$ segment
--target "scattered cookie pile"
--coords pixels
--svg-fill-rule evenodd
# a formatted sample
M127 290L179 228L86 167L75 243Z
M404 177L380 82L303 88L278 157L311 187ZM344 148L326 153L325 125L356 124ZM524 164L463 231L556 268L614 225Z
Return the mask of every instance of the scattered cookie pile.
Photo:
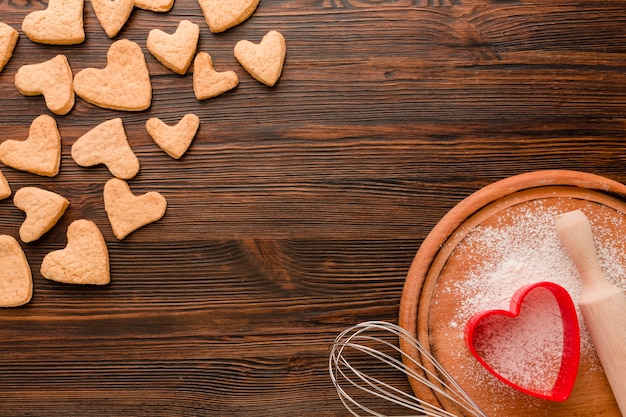
M152 99L151 79L143 51L137 43L122 38L110 44L105 68L85 68L73 75L66 55L59 55L47 61L21 66L15 76L15 86L24 96L43 95L47 109L55 115L67 115L75 105L75 95L98 107L122 111L141 111L150 107ZM167 206L165 198L157 191L135 196L126 181L136 177L141 165L129 144L121 118L115 118L99 124L76 140L71 149L71 158L82 168L105 164L112 176L103 189L104 207L114 235L121 240L134 231L163 217ZM240 81L234 71L217 72L207 52L196 52L201 28L188 20L181 20L173 35L154 28L147 36L147 49L155 58L174 73L185 74L193 62L193 88L196 99L203 100L217 96L236 87ZM97 225L90 220L80 219L71 223L67 230L66 248L48 253L42 261L41 274L47 279L70 284L104 285L110 282L109 256L106 242ZM61 137L54 117L43 114L33 120L26 140L10 139L0 143L0 161L9 167L42 176L53 177L59 173L61 153ZM83 22L84 0L49 0L47 8L27 14L22 23L22 31L33 42L52 45L75 45L85 41ZM24 187L16 191L12 202L27 216L19 229L19 236L23 243L35 242L52 228L64 214L70 202L59 194L36 187ZM0 307L20 306L29 302L33 291L31 269L19 242L11 236L0 234ZM281 74L286 52L285 40L278 31L269 31L258 44L246 40L239 41L234 48L234 57L252 77L270 87L275 85ZM98 21L109 38L114 38L124 26L134 7L154 12L168 12L173 6L175 0L90 0ZM195 114L187 114L172 127L156 117L146 121L146 130L155 143L172 158L180 159L190 146L199 128L200 120ZM247 20L257 8L259 0L197 0L211 33L222 32ZM20 34L11 26L0 22L0 72L12 56ZM13 191L0 171L0 200L9 197Z

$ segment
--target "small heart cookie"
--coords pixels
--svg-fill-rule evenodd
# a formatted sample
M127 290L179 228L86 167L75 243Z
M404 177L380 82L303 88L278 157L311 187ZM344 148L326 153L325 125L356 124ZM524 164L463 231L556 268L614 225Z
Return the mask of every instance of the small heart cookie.
M271 87L277 82L281 74L286 53L286 44L284 38L280 32L274 31L270 31L264 36L258 45L246 40L241 40L235 45L234 52L235 57L247 72L259 81Z
M26 217L19 230L21 240L26 243L35 241L41 237L55 225L65 212L69 205L69 201L60 195L50 191L35 187L23 187L16 192L13 201L15 206L26 213Z
M234 88L238 85L239 81L237 74L233 71L218 72L214 69L211 56L207 53L199 52L194 60L193 81L193 87L195 96L199 101L219 95Z
M8 25L4 23L0 22L0 72L8 62L12 56L15 46L19 37L19 33L15 29Z
M23 305L29 302L32 297L33 287L31 270L25 255L18 242L12 237L8 235L0 235L0 307L14 307Z
M147 40L147 47L151 54L159 60L162 64L176 73L181 75L185 74L190 65L196 50L200 32L199 26L188 20L181 20L174 34L169 34L159 29L152 29L149 33Z
M139 161L130 146L127 139L121 118L116 118L100 124L79 138L71 147L71 155L73 159L79 166L86 167L94 166L100 164L104 164L114 176L124 179L131 179L136 175L140 167Z
M55 119L48 115L40 115L31 124L28 137L25 141L13 140L7 140L0 144L0 160L6 165L16 169L33 173L38 175L52 177L57 175L60 167L61 149L61 139Z
M31 41L39 43L57 45L68 45L79 44L83 42L85 38L85 34L83 26L83 12L84 0L49 0L47 8L44 10L35 11L27 15L22 22L22 30Z
M157 118L150 118L146 123L146 129L149 134L157 145L170 156L175 159L179 159L187 150L194 138L200 125L200 119L195 114L186 114L176 125L170 126Z
M167 12L172 8L174 4L174 0L135 0L134 3L135 6L144 10L156 12Z
M134 231L150 223L157 221L165 214L167 203L164 197L156 191L149 192L140 196L135 196L128 185L125 181L117 178L112 178L104 185L104 201L105 209L114 233L117 238L121 240Z
M123 27L129 18L134 6L134 0L90 0L97 19L109 38L114 38Z
M2 172L0 170L0 200L1 200L10 196L12 192L12 191L8 182Z
M222 32L243 22L249 18L254 12L259 4L259 0L198 0L198 2L211 32L216 33Z
M44 278L62 283L75 284L105 285L110 282L110 272L108 248L104 239L97 225L89 220L81 219L71 223L67 231L67 246L63 249L51 252L44 257L41 267L41 273Z
M23 95L28 96L43 95L48 109L54 113L60 115L64 115L68 113L74 105L75 99L73 84L73 75L68 61L65 55L57 55L56 57L42 63L26 65L22 66L17 72L15 76L15 84L17 88Z
M74 87L76 94L85 100L99 107L116 110L131 111L139 111L147 109L151 105L152 91L150 76L145 58L142 49L137 43L123 39L115 42L111 45L107 54L107 66L103 69L89 68L79 71L74 78Z

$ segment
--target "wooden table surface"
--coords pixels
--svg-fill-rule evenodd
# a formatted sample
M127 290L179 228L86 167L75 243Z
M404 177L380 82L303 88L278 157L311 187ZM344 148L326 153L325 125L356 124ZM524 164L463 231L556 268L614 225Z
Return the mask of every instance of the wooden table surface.
M33 271L34 295L28 306L0 310L0 414L4 416L205 415L238 416L346 416L326 370L329 348L336 334L355 323L372 319L396 322L404 279L419 245L439 220L463 198L494 181L525 172L548 169L569 169L593 173L626 183L626 11L623 2L549 2L474 0L262 0L255 14L245 23L219 35L209 32L196 0L177 0L170 13L157 13L136 9L117 38L134 40L143 48L152 78L153 100L149 110L131 113L100 109L79 99L68 116L55 116L63 140L60 175L50 179L1 166L13 190L34 184L64 195L72 204L60 222L39 241L22 245ZM114 237L103 208L102 187L111 175L105 167L81 168L72 161L69 149L76 139L100 122L121 116L131 145L142 165L139 174L129 183L134 192L159 191L169 201L166 216L119 241ZM0 0L0 19L21 32L13 58L0 74L0 140L25 139L32 119L48 113L41 97L23 97L14 86L14 75L21 66L66 54L74 73L86 67L104 67L110 40L100 26L88 1L85 6L85 43L60 48L33 43L20 30L23 17L46 6L39 0ZM235 70L240 77L240 86L224 95L200 102L194 98L191 71L183 77L166 70L146 49L146 36L153 27L172 32L182 18L202 26L198 50L211 53L217 70ZM45 253L64 247L68 223L83 217L99 225L110 251L111 283L105 287L65 285L45 280L38 271ZM235 60L232 47L242 38L257 42L268 30L279 30L287 41L287 56L281 80L271 89L252 79ZM155 145L145 131L145 121L152 116L173 124L187 112L199 115L202 127L183 159L173 160ZM0 233L16 237L24 215L7 199L0 201Z

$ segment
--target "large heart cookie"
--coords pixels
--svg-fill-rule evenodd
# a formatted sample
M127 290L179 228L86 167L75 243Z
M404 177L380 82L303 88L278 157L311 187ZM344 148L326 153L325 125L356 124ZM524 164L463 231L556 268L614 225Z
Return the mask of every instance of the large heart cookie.
M156 191L149 192L140 196L135 196L128 185L125 181L117 178L112 178L104 185L104 201L105 209L114 233L117 238L121 240L134 231L150 223L157 221L165 214L167 203L164 197Z
M89 68L79 71L74 78L74 87L76 94L85 100L100 107L116 110L133 111L139 111L147 109L151 105L152 91L150 76L142 49L137 43L123 39L115 42L111 45L107 54L107 66L103 69Z
M10 186L6 178L2 172L0 170L0 200L1 200L10 196L12 191Z
M68 61L65 55L59 55L43 63L24 65L18 70L15 76L15 84L19 91L26 96L43 95L48 109L54 113L60 115L64 115L68 113L74 105L75 99L73 84L73 75Z
M24 253L19 244L13 237L6 235L0 235L0 307L16 307L27 303L31 300L33 288L31 270Z
M243 22L249 18L254 12L259 4L259 0L197 0L200 6L210 30L214 33L222 32Z
M13 200L16 207L25 212L26 217L19 230L20 237L22 241L28 243L38 239L55 225L65 212L69 205L69 201L60 195L50 191L35 187L23 187L16 192Z
M200 119L195 115L190 113L185 115L178 123L172 126L168 125L158 118L150 118L146 123L146 129L149 134L157 145L170 156L175 159L180 159L187 150L194 138L200 125Z
M47 115L40 115L31 124L28 138L23 141L9 139L0 144L0 160L6 165L16 169L33 173L39 175L52 177L58 174L60 165L61 149L61 139L55 119Z
M490 310L476 314L468 322L466 328L466 341L471 352L486 369L503 382L520 391L539 398L555 401L565 401L572 391L578 370L580 351L580 340L577 313L573 302L567 291L559 285L549 282L540 282L522 287L516 292L511 300L509 310Z
M198 25L188 20L181 20L174 34L169 34L159 29L152 29L149 33L147 40L147 47L151 54L154 56L165 66L178 74L185 74L190 65L196 51L200 30Z
M239 81L237 74L233 71L218 72L214 69L212 59L209 53L199 52L194 60L193 79L193 87L195 96L199 101L219 95L234 88L238 85Z
M19 37L19 33L15 29L8 25L4 23L0 22L0 72L8 62L12 56L13 51Z
M51 252L44 257L41 267L41 273L43 277L54 281L71 284L81 284L104 285L110 283L110 273L108 249L105 241L97 225L89 220L81 219L71 223L67 231L67 246L63 249Z
M264 36L258 45L247 40L241 40L235 45L234 52L235 57L247 72L259 81L269 86L273 86L278 80L281 74L286 54L286 44L284 38L280 32L274 31L270 31Z
M47 9L35 11L27 15L22 22L22 29L26 36L34 42L58 45L66 45L79 44L83 42L85 38L83 23L83 12L84 0L49 0Z
M124 179L131 179L136 175L140 167L139 161L130 146L127 139L121 118L116 118L100 124L79 138L71 147L71 156L78 165L85 167L90 167L100 164L104 164L114 176Z
M112 38L116 36L125 24L129 18L134 6L134 0L91 0L91 3L97 18L100 24L109 38Z

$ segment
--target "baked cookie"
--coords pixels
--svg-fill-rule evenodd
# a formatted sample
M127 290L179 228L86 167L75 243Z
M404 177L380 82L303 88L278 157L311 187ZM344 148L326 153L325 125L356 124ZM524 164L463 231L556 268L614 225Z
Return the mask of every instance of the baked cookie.
M149 134L157 145L170 156L175 159L180 159L189 147L197 132L200 124L200 119L194 114L186 114L176 125L172 126L168 125L157 118L150 118L146 123L146 129Z
M0 144L0 160L6 165L16 169L33 173L38 175L52 177L57 175L60 167L61 149L61 139L55 119L48 115L40 115L31 124L28 138L24 141L9 139Z
M193 87L195 96L199 101L219 95L234 88L238 85L239 81L237 74L233 71L218 72L214 69L212 59L208 53L201 52L196 55L194 62L193 77Z
M4 23L0 22L0 72L11 58L18 39L20 34L12 27Z
M60 195L50 191L35 187L24 187L16 191L13 201L15 206L26 213L26 217L19 230L20 239L26 243L32 242L38 239L51 229L55 225L65 212L69 205L69 201Z
M129 18L134 6L134 0L91 0L91 4L94 10L97 19L109 38L114 38L123 27Z
M72 222L69 226L67 232L67 243L66 248L48 253L42 261L41 270L42 276L50 280L71 284L107 285L110 281L110 270L108 249L105 241L97 225L89 220L82 219Z
M51 112L60 115L64 115L68 113L74 105L75 99L73 84L73 75L68 61L65 55L59 55L47 61L41 63L25 65L18 70L15 76L15 84L18 90L25 96L43 95L45 100L46 105Z
M116 178L112 178L104 185L104 206L114 234L120 241L128 235L141 227L158 220L165 214L167 203L165 198L157 192L149 192L140 196L135 196L130 189L126 181Z
M196 51L200 30L198 25L188 20L181 20L174 34L169 34L159 29L152 29L149 33L147 40L147 47L151 54L161 62L165 66L178 74L185 74L190 65Z
M57 45L66 45L79 44L83 42L85 38L85 34L83 26L83 14L84 0L49 0L47 9L35 11L27 15L22 22L22 29L25 34L31 41L39 43Z
M140 167L139 161L129 144L127 138L121 118L116 118L100 124L79 138L71 147L71 155L74 161L80 166L85 167L89 167L101 164L106 165L110 172L116 177L124 179L131 179L136 175Z
M135 6L142 9L155 12L167 12L172 8L174 4L174 0L135 0L134 3Z
M254 12L259 4L259 0L198 0L198 2L211 32L216 33L222 32L243 22L249 18Z
M247 40L241 40L235 45L234 54L236 58L246 71L259 81L269 86L273 86L278 80L281 74L286 53L286 44L284 38L280 32L274 31L270 31L264 36L259 44L255 44Z
M6 178L0 170L0 200L1 200L10 196L12 192L12 191L8 182Z
M74 88L77 95L90 103L103 108L126 111L139 111L147 109L151 105L152 91L150 76L142 49L138 44L129 40L118 40L111 45L107 54L107 66L103 69L89 68L79 71L74 78Z
M29 302L32 297L33 287L31 271L28 261L19 243L12 237L8 235L0 235L0 307L14 307L23 305Z

